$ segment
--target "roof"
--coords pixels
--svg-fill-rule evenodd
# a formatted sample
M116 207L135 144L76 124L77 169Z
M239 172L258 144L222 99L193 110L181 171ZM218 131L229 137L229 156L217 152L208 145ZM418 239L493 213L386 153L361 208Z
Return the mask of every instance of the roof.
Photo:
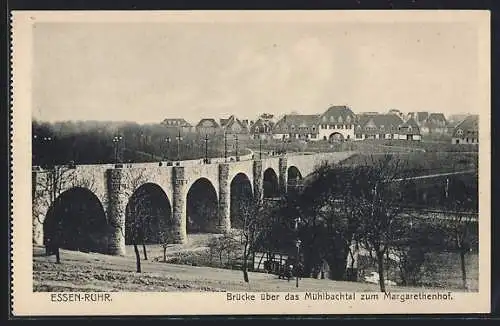
M344 105L342 106L332 106L327 109L320 117L320 123L348 123L356 121L356 116L350 108Z
M377 133L381 133L393 131L397 131L399 126L403 123L403 120L398 116L394 114L363 114L357 116L358 120L355 129L362 130L364 134Z
M456 126L465 119L468 115L469 114L454 114L449 116L448 121L452 124L450 125Z
M445 121L446 123L446 119L443 113L431 113L428 118L427 120L428 120Z
M426 121L425 125L428 127L432 128L435 127L444 127L447 125L447 121L443 113L431 113Z
M219 126L215 119L211 118L204 118L203 120L202 118L196 126L198 128L218 128Z
M461 122L456 126L454 131L453 132L453 137L462 138L468 136L466 135L477 136L478 132L478 124L479 116L477 115L469 115Z
M398 133L401 134L420 134L420 130L418 125L414 119L412 117L405 122L399 126L399 130Z
M293 114L289 115L286 115L283 117L275 124L273 128L275 132L290 132L293 128L295 132L296 131L300 131L300 128L306 128L305 132L306 131L313 131L312 128L318 125L320 115L302 115ZM313 130L317 132L317 129Z
M250 132L252 133L256 133L256 129L258 128L258 133L262 133L267 131L268 132L272 131L273 123L270 121L262 119L258 119L257 121L250 126Z
M248 132L248 127L233 115L232 115L227 119L221 119L221 126L227 130L228 129L229 129L234 132Z
M168 119L164 119L161 124L162 124L169 127L171 126L174 127L191 127L191 124L184 119L180 118L166 118Z

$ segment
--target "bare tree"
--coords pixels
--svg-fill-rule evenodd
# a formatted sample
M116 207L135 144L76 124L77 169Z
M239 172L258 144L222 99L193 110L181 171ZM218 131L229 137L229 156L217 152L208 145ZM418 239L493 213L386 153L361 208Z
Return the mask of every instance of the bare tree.
M74 168L66 165L51 165L46 169L37 172L42 174L42 176L36 178L35 188L33 193L34 197L33 199L36 204L32 205L33 209L33 214L36 218L38 223L43 225L45 221L40 219L42 212L39 208L44 207L52 208L55 204L59 196L67 189L71 188L75 179L75 172ZM56 263L60 263L60 238L63 230L60 230L61 226L59 221L56 226L56 231L51 238L46 238L46 244L47 254L56 254Z
M167 251L169 243L169 235L167 231L163 228L160 228L159 231L159 237L160 243L162 247L163 251L163 262L166 262L167 260Z
M312 230L318 230L318 226L323 230L323 236L326 247L322 250L314 246L310 249L323 253L317 258L320 264L324 259L331 262L336 268L333 272L333 278L354 278L354 275L345 275L347 268L352 274L354 261L353 245L358 240L359 224L357 213L358 200L353 191L357 176L351 168L338 165L323 164L317 167L313 175L313 180L306 187L300 199L301 208L306 227L310 226ZM332 252L340 252L342 257L330 257ZM347 254L351 256L351 266L346 266ZM327 250L332 246L342 246L333 250ZM314 235L319 237L318 231L314 231Z
M385 257L390 249L398 240L402 226L408 223L401 215L403 209L400 198L400 190L408 178L405 174L402 161L396 157L386 153L382 158L374 160L366 165L355 168L357 181L355 193L355 198L357 198L357 213L359 217L360 236L360 240L366 249L374 252L377 263L380 291L385 293Z
M218 237L212 238L208 245L210 254L210 261L214 255L217 255L219 259L219 263L221 267L228 265L228 266L232 264L231 257L231 253L239 252L241 248L241 244L238 237L238 232L232 231ZM224 262L224 257L226 258L226 262Z
M145 212L148 210L144 200L130 200L130 199L138 188L146 181L145 169L128 169L124 175L124 181L127 187L123 190L129 199L128 208L128 214L131 214L132 220L129 225L126 226L127 231L130 232L130 238L134 247L134 250L136 258L136 268L137 272L141 272L140 252L137 245L142 244L145 257L147 259L146 247L144 242L147 224L149 216L145 216ZM125 235L125 230L122 230L124 237Z
M472 180L452 180L447 179L445 189L446 207L449 210L446 215L439 218L439 223L446 231L451 244L459 254L460 258L460 266L462 277L462 287L468 290L466 264L466 256L477 243L478 239L477 229L478 217L478 192L477 183L478 177L477 173L473 175Z

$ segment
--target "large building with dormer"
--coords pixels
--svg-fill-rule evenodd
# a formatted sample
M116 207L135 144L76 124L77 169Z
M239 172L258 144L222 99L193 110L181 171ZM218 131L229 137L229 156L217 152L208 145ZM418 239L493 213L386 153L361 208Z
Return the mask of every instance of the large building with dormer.
M193 126L183 118L165 118L161 123L163 126L169 129L174 129L177 131L186 133L194 131L193 130Z
M319 131L318 130L318 123L319 115L306 115L290 114L282 117L273 127L273 139L290 139L313 140L318 140Z
M402 119L399 115L393 114L366 113L358 115L357 123L354 130L354 140L373 139L399 139L399 128L403 123Z
M319 117L318 126L318 135L317 140L350 140L354 139L354 129L357 122L357 117L349 107L345 106L331 106Z

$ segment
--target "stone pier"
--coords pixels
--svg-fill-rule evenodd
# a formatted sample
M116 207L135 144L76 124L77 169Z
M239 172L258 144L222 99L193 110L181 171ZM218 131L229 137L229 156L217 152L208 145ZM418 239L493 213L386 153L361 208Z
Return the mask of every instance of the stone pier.
M219 215L217 228L217 232L222 233L228 232L231 228L230 213L230 187L228 175L229 173L229 164L225 163L219 165Z
M173 213L172 234L173 242L182 244L187 242L186 217L186 186L187 182L185 176L185 168L181 166L177 166L173 168Z
M112 228L112 232L109 236L108 245L108 252L112 255L125 255L125 221L126 207L128 200L125 191L125 186L123 183L123 169L119 168L107 170L108 201L107 214L109 224Z

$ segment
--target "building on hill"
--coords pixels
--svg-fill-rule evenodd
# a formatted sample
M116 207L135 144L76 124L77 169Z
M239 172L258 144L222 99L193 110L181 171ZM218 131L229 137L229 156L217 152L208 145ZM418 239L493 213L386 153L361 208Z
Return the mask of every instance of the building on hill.
M162 125L169 129L176 129L177 131L184 132L192 132L193 130L193 126L183 118L166 118L168 119L164 119L161 123Z
M204 118L199 121L195 128L197 133L202 134L208 135L212 135L217 133L220 131L220 127L216 120L212 118Z
M425 123L420 126L421 128L421 133L424 134L435 134L442 135L447 133L447 121L443 113L431 113L425 122Z
M403 124L403 120L398 115L394 114L365 113L365 114L358 115L358 119L354 130L355 140L370 139L399 139L399 126Z
M266 139L273 138L273 130L274 124L270 121L265 120L261 118L259 118L259 119L252 124L251 123L250 129L250 133L254 139L259 139L259 137L262 139Z
M227 119L220 119L220 125L226 134L232 134L237 135L242 138L247 138L249 135L249 130L247 125L233 115L232 115Z
M330 106L319 118L318 126L319 130L317 140L326 140L333 141L352 140L354 137L354 127L357 122L357 117L349 107L345 106Z
M421 135L420 128L416 121L412 118L410 118L398 127L398 131L399 139L402 140L409 140L420 141L422 137Z
M273 127L272 131L274 139L291 139L314 140L318 140L318 121L319 115L307 115L289 114L281 118Z
M454 130L452 136L452 144L479 144L479 129L478 125L479 115L470 115L457 125Z

